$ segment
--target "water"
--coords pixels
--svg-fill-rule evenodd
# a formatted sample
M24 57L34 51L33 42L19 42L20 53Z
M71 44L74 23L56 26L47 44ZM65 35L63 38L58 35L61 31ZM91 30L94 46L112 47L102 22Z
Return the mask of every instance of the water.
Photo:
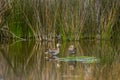
M23 41L24 42L19 41L15 42L1 42L0 45L0 80L120 80L120 42L108 41L101 41L87 40L83 40L85 41L73 42L60 42L61 44L60 52L59 57L62 58L70 57L72 56L68 54L68 46L72 44L74 44L76 48L76 53L73 57L81 56L94 57L100 60L99 62L95 63L85 63L78 61L65 61L49 60L51 61L46 60L46 56L48 55L44 54L44 53L47 49L55 47L55 42L35 42L31 41L27 42Z

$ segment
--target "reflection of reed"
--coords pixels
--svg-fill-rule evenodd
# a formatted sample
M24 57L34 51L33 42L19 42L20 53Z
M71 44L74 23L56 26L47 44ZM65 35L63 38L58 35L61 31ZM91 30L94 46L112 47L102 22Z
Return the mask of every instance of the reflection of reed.
M6 52L8 52L8 48L7 44L1 44L0 47L0 79L2 80L3 79L4 80L6 76L5 76L7 71L8 71L7 67L7 63L6 62L10 60L6 59L8 58L4 56L6 56Z
M26 60L24 67L24 69L26 69L28 65L28 64L30 61L30 60L34 54L35 55L37 52L38 50L39 52L39 47L38 46L40 45L36 43L33 47L33 48L28 57Z
M120 64L118 62L114 62L111 64L106 64L102 66L96 66L94 70L95 74L94 72L95 76L95 80L99 80L97 79L102 80L119 80L120 68Z
M1 48L0 46L0 51L4 58L7 64L6 66L6 70L8 70L6 74L6 77L7 75L9 79L13 80L14 79L19 79L15 77L18 76L23 76L24 74L24 69L23 71L24 61L25 63L24 59L25 60L22 53L22 46L21 48L20 44L18 48L18 44L20 43L22 42L20 42L18 43L17 43L13 45L13 44L9 46L7 43L6 47L4 44ZM28 47L23 45L24 47L23 49L25 50L25 46L26 47ZM22 54L19 55L20 52ZM11 52L12 50L12 54ZM17 54L15 54L16 52ZM15 76L12 76L13 75Z
M87 55L92 56L96 56L100 55L100 60L101 58L103 62L99 64L94 63L92 64L83 63L77 62L59 62L60 66L61 67L57 67L58 62L53 60L54 61L47 61L44 59L45 55L44 53L46 49L55 47L55 42L36 42L35 44L30 42L23 42L17 43L13 45L8 47L4 45L2 46L4 47L0 47L0 55L1 53L3 57L1 59L1 54L0 57L0 65L0 69L2 64L3 65L5 66L2 72L2 74L5 74L6 80L81 80L110 80L114 79L117 80L119 76L120 72L119 56L119 46L113 48L113 44L111 47L109 41L107 44L103 43L101 44L93 42L88 42L88 41L86 42L78 42L72 43L74 42L69 43L65 43L61 44L60 54L59 57L65 57L70 56L68 52L68 49L69 45L74 44L76 48L76 52L77 51L75 56ZM117 53L117 55L111 55L114 54ZM100 53L99 50L102 50ZM105 57L103 56L107 56L107 58ZM95 53L97 54L92 54ZM113 59L110 58L112 57ZM6 69L6 74L5 72ZM102 44L102 48L101 46Z

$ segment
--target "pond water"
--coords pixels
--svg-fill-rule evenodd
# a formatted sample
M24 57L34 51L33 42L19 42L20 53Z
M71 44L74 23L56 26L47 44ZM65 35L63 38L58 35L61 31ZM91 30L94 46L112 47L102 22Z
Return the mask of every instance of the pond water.
M61 46L60 47L60 52L58 56L60 58L73 57L71 58L85 56L88 59L93 57L100 61L94 62L90 62L74 61L67 61L49 60L45 60L47 59L45 58L49 56L45 54L45 51L50 48L54 48L56 44L56 42L48 42L42 41L44 42L25 41L4 42L1 42L0 45L0 80L120 80L120 42L110 41L105 41L87 40L80 40L82 41L70 42L60 42ZM72 55L69 54L68 49L68 47L71 45L75 45L76 49L76 54Z

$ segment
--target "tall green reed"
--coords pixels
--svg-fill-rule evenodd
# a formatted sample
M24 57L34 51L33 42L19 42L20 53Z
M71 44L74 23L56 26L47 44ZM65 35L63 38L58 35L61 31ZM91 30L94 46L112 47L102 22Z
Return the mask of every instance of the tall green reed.
M113 34L114 33L117 31L119 24L119 0L114 0L116 1L111 0L107 1L107 0L64 0L34 0L36 1L30 0L11 0L12 10L11 8L11 13L9 17L7 17L7 23L10 28L10 30L20 37L28 37L32 36L35 37L36 40L54 40L56 36L57 35L61 35L63 41L64 40L78 40L81 38L87 38L91 39L95 38L100 39L108 39L112 38ZM115 36L117 34L113 35Z

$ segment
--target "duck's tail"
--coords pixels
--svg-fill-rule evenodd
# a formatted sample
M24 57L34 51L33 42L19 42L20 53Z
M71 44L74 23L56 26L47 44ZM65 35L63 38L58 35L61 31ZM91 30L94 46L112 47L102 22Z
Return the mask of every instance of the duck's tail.
M48 54L48 51L46 51L45 54Z

